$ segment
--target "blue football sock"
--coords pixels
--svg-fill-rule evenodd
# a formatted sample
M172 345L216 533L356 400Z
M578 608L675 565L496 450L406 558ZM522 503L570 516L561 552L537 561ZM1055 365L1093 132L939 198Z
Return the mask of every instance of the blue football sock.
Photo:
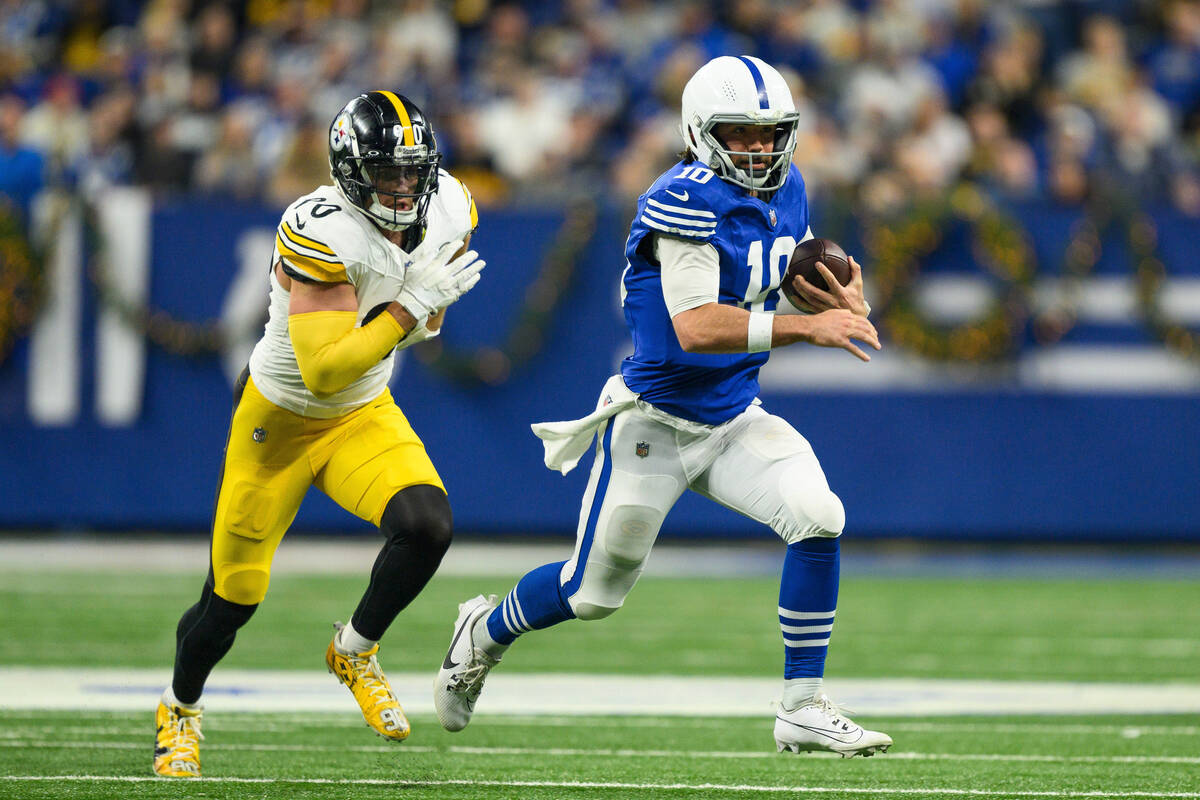
M788 546L782 572L778 613L785 646L785 679L822 677L836 609L839 581L839 538L810 537Z
M491 613L486 623L489 636L498 644L507 646L523 633L552 626L575 616L562 593L559 576L565 562L557 562L540 566L526 574Z

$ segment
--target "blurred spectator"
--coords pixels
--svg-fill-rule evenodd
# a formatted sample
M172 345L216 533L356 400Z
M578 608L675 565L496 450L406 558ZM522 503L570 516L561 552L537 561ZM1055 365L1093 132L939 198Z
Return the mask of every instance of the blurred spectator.
M983 103L997 108L1008 121L1011 129L1016 135L1028 137L1037 133L1040 123L1037 93L1039 85L1039 64L1041 57L1041 39L1036 31L1028 27L1021 26L987 48L983 56L981 72L968 87L967 98L972 103Z
M108 186L129 184L133 180L136 139L135 117L136 95L127 87L120 87L99 98L93 105L88 117L90 136L87 151L77 164L79 185L85 193L94 196Z
M1061 204L1069 206L1081 206L1087 198L1090 186L1087 172L1082 162L1063 156L1056 158L1050 165L1047 178L1050 196Z
M194 183L197 188L211 193L245 199L256 197L261 188L261 174L255 161L252 150L254 126L259 116L244 103L229 107L222 115L216 144L202 154L195 168ZM315 188L315 184L300 192L293 193L288 201Z
M510 94L487 103L479 112L477 120L483 149L501 174L513 181L528 181L554 172L564 161L570 146L570 109L545 90L542 79L527 69L509 78Z
M1039 190L1039 179L1037 163L1032 148L1024 141L1005 137L997 146L993 171L994 185L1002 196L1016 200L1028 200L1036 197Z
M46 158L50 175L56 179L70 179L68 168L86 154L88 147L88 119L80 101L80 89L77 79L65 74L56 76L46 83L44 99L27 113L21 123L21 138L26 145L40 151Z
M519 199L551 201L571 192L607 183L622 200L629 201L680 152L677 111L682 84L705 60L719 54L755 54L785 69L803 115L796 158L812 192L855 196L881 212L919 191L940 191L965 176L1006 197L1028 197L1042 189L1062 202L1079 203L1095 182L1117 183L1144 203L1170 202L1186 214L1200 211L1200 0L1166 0L1158 5L1099 0L1063 3L1046 0L875 0L655 2L648 0L567 0L563 3L411 0L386 5L365 0L151 0L141 3L83 0L71 3L0 1L0 85L6 93L7 159L41 154L47 180L94 186L133 181L166 191L191 189L265 199L300 193L325 180L322 149L327 120L351 95L388 86L412 97L432 115L449 168L465 177L481 205Z
M24 144L21 139L21 126L25 111L24 104L15 94L0 95L0 199L7 198L24 213L28 213L31 200L44 185L44 158L39 151Z
M1099 108L1112 93L1123 93L1133 81L1133 67L1128 56L1124 30L1115 18L1104 16L1093 16L1086 21L1084 29L1084 51L1071 55L1064 60L1060 68L1060 83L1070 97L1086 107Z
M194 155L176 147L173 120L168 116L152 124L143 141L135 167L137 181L158 193L174 193L188 188L192 175Z
M232 10L220 3L214 3L204 7L197 16L193 27L195 42L190 55L190 66L194 74L204 74L216 78L219 83L224 81L231 68L236 42L236 22Z
M1165 31L1165 39L1153 48L1147 60L1147 67L1151 76L1154 90L1175 108L1180 115L1185 117L1200 105L1200 4L1192 0L1176 0L1165 4L1163 15Z
M901 132L911 124L918 108L930 94L940 90L940 80L933 69L916 58L903 37L886 36L879 30L872 31L868 29L865 33L869 57L851 71L846 87L843 111L848 124L878 131L881 136L890 136Z
M329 124L309 116L300 121L289 141L270 178L268 200L280 207L285 207L295 199L331 181L329 162L328 140Z
M270 42L263 36L252 36L243 41L235 54L228 82L228 92L230 101L249 100L264 104L269 102L273 89L273 63Z
M851 5L837 0L815 0L803 12L803 27L808 33L809 40L820 50L827 61L834 63L846 64L858 57L860 49L859 23Z
M946 107L944 95L939 91L933 91L923 97L916 109L911 129L898 146L902 155L898 160L916 187L927 189L944 189L956 179L971 155L971 138L966 125L960 117L950 113Z
M455 75L459 41L458 30L445 6L432 0L406 0L401 11L386 29L384 49L401 86L407 76L422 75L426 83L435 84L452 81Z

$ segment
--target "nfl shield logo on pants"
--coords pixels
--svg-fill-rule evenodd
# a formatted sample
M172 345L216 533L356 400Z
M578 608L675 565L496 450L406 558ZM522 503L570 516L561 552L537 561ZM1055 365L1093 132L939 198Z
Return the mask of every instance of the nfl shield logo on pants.
M649 455L650 447L649 442L640 441L635 444L635 454L639 457L644 458Z

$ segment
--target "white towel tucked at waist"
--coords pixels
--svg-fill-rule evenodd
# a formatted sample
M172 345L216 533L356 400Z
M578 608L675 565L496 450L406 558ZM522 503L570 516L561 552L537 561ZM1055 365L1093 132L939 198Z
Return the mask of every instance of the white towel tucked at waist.
M619 374L611 377L602 388L595 410L590 414L578 420L537 423L531 425L534 434L543 441L545 452L544 460L547 468L566 474L575 467L586 452L602 423L619 412L634 406L638 396L627 388Z

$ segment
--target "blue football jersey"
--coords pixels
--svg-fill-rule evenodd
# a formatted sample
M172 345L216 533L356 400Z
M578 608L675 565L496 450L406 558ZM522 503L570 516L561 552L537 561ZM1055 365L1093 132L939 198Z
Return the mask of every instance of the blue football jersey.
M720 278L718 302L756 311L774 311L780 299L779 287L790 256L809 228L809 213L804 184L799 170L792 164L787 182L767 202L750 196L747 191L722 180L703 164L679 162L660 177L639 200L626 248L627 267L623 275L622 298L625 318L633 340L634 352L622 362L622 375L629 388L660 409L689 420L715 425L725 422L747 408L759 393L758 372L770 353L699 354L685 352L678 341L663 297L660 265L653 254L653 233L713 245L719 254Z

